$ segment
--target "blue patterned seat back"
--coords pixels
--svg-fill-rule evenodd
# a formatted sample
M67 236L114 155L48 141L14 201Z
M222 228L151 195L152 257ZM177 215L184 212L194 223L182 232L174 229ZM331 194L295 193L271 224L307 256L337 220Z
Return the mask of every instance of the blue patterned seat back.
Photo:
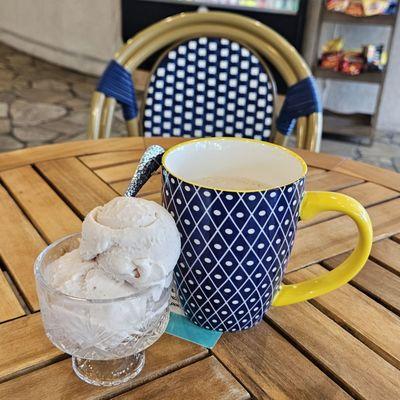
M271 133L274 98L274 86L267 69L254 52L236 42L221 38L212 38L200 37L183 42L167 52L156 67L150 79L142 117L144 136L180 137L231 136L268 140Z

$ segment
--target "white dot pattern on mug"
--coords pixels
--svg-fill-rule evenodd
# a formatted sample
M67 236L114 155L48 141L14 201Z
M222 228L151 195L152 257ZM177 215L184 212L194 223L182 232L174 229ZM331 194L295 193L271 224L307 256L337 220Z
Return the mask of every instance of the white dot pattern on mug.
M164 205L168 211L173 211L178 228L182 236L182 252L175 274L179 296L183 297L181 303L186 315L200 326L214 330L230 331L247 329L260 320L280 284L293 243L292 242L296 229L298 208L303 194L303 186L299 184L301 180L280 189L274 189L275 196L270 196L271 191L252 193L229 193L207 189L209 196L204 196L205 189L195 186L189 191L185 190L183 183L176 178L172 181L167 172L163 170L164 190ZM180 205L175 199L182 199ZM184 220L190 220L189 225ZM200 275L195 271L202 271ZM214 213L215 209L221 212Z
M161 136L168 137L175 136L192 137L215 136L237 136L268 140L271 130L274 99L274 92L266 69L255 54L237 43L227 39L202 37L189 40L169 51L156 68L150 80L145 105L143 120L145 136Z

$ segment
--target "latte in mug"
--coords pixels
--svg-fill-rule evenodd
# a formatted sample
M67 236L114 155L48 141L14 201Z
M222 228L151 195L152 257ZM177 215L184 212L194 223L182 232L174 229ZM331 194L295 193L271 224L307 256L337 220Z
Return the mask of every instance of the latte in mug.
M252 190L258 190L267 189L265 183L250 178L244 177L213 176L209 176L197 179L196 178L196 183L202 186L211 187L216 187L220 188L224 190L245 190L243 191Z

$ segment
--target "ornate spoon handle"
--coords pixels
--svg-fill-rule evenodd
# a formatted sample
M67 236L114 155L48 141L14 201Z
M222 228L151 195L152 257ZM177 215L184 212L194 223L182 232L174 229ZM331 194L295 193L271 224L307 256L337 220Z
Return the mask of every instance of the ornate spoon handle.
M163 155L165 151L164 148L158 145L152 145L146 149L140 160L136 170L126 190L124 195L127 197L135 197L139 191L146 182L150 178L151 174L157 170L161 164L162 155Z

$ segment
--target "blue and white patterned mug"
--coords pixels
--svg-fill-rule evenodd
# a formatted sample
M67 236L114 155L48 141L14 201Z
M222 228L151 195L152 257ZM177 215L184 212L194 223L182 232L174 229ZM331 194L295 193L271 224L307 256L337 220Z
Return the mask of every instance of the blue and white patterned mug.
M342 194L327 192L304 192L304 183L307 167L303 159L293 152L277 145L249 139L229 138L206 138L184 142L171 148L163 155L163 204L174 218L182 237L182 250L179 262L174 272L179 299L186 316L194 323L207 329L232 332L250 328L260 320L271 305L287 305L315 297L340 287L357 274L368 258L372 241L372 228L367 212L356 200ZM293 245L298 220L311 218L320 212L330 210L339 211L349 215L357 224L359 232L359 241L355 249L346 261L334 270L314 279L291 285L283 285L282 280ZM242 190L230 190L229 184L248 182L259 184L258 189ZM200 184L205 181L221 182L216 187Z

